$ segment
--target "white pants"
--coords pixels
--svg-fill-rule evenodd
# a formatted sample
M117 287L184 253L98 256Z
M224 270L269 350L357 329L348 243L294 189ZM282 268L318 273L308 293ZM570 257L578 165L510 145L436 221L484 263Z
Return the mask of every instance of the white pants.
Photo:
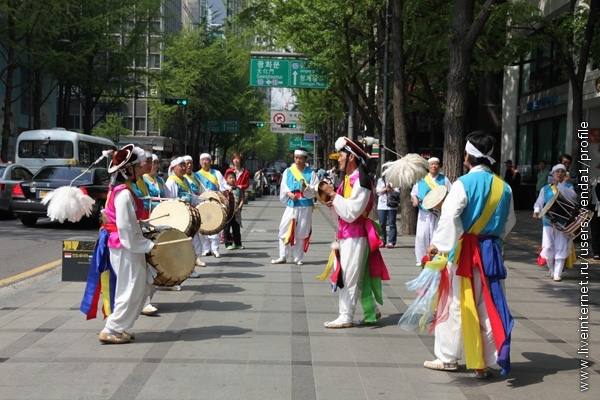
M153 290L152 284L148 282L149 276L144 253L134 253L122 248L118 249L110 248L110 261L117 277L113 312L107 318L104 331L108 333L128 331L133 327L134 323L139 316L146 300Z
M204 252L212 252L216 251L218 252L220 244L221 232L211 235L202 235L204 238L202 243L203 251Z
M294 219L296 224L294 232L295 244L292 256L296 259L301 260L304 254L304 247L305 241L310 235L312 227L312 207L291 207L287 206L285 210L280 223L278 236L279 238L279 257L288 259L289 247L283 243L289 229L291 221Z
M463 358L464 351L463 334L463 329L461 317L461 277L455 275L458 266L449 263L447 267L449 278L452 284L452 291L449 295L450 302L448 320L437 324L434 331L435 337L434 353L437 358L445 363L456 363L459 359ZM497 353L490 323L483 295L483 288L481 282L480 273L478 269L473 269L473 293L475 298L477 311L480 323L480 329L482 340L484 362L488 367L496 364Z
M195 251L196 257L200 257L202 255L203 251L202 247L202 243L204 239L204 235L199 235L201 234L197 233L193 236L192 241L192 243Z
M427 248L431 245L431 241L438 224L439 218L432 213L431 212L419 209L415 241L415 249L416 263L420 265L423 258L427 253Z
M361 287L363 278L364 268L362 264L365 254L369 245L367 237L351 238L340 240L340 263L342 267L342 272L344 288L338 289L339 295L339 315L336 323L348 323L353 321L357 305L361 297ZM376 304L375 311L379 312Z

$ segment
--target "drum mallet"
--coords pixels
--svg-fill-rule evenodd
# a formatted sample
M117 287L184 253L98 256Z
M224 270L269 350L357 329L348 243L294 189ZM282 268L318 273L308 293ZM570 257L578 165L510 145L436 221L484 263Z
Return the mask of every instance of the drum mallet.
M169 241L156 243L155 246L171 244L173 244L182 242L191 241L192 239L191 237L187 237L187 238L178 239Z

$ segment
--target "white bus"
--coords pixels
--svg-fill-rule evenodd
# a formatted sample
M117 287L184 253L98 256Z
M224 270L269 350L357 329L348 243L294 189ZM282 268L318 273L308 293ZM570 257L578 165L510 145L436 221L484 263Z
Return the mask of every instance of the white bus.
M101 156L103 150L116 149L116 145L110 139L68 131L63 128L24 131L18 136L16 150L15 163L25 166L34 173L44 166L49 165L89 165Z

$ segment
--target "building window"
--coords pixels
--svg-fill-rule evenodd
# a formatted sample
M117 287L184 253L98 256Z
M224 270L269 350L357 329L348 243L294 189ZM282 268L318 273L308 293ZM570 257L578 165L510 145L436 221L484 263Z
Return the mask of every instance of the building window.
M520 126L517 141L518 145L517 154L517 167L520 171L523 182L535 183L537 172L539 172L539 162L544 160L550 168L557 162L557 157L565 152L566 136L566 115L561 117L536 121L526 124Z
M543 48L532 51L530 54L522 59L521 78L521 93L527 93L542 90L559 84L569 79L563 69L557 66L557 56L556 45L553 43L547 43L547 45Z

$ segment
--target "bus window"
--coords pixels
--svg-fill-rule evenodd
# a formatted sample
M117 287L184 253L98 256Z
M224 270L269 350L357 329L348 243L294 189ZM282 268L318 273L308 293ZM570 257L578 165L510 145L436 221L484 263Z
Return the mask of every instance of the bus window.
M81 139L78 143L79 157L79 163L82 165L87 165L91 164L91 162L90 143L82 140Z

